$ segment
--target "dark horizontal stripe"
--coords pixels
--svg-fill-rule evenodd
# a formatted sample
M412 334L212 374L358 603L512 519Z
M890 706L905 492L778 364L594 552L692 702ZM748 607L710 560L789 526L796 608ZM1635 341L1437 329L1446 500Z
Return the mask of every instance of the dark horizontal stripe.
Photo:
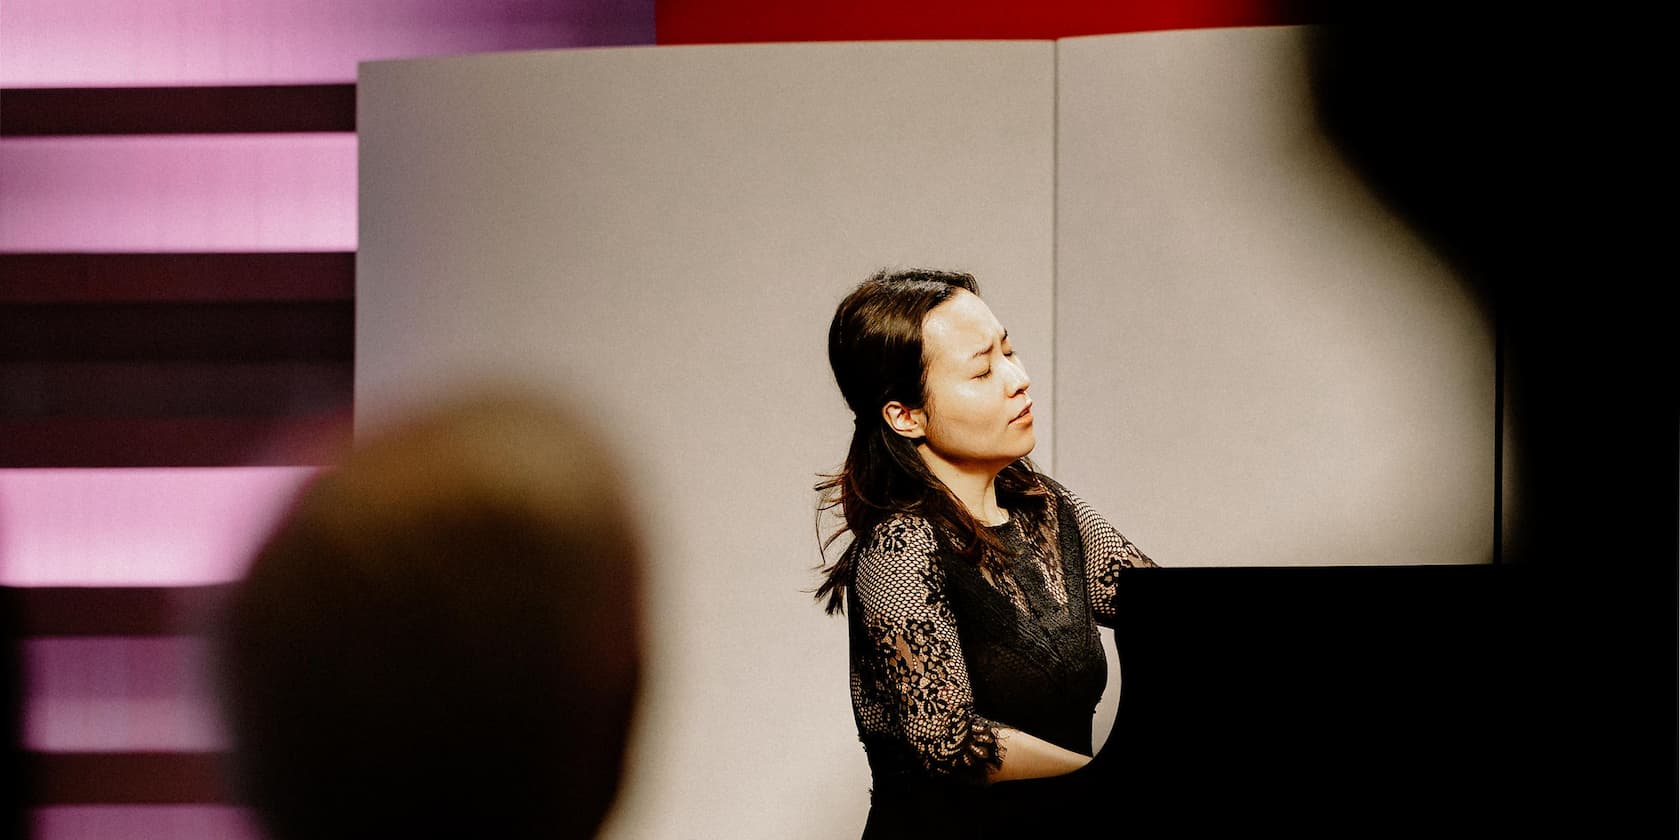
M349 360L330 361L236 362L0 362L0 420L63 417L105 418L110 417L285 417L348 410L352 399L353 373Z
M32 789L27 796L36 807L72 805L118 804L220 804L233 802L225 775L227 754L218 752L34 753L25 756Z
M354 83L311 85L79 88L13 88L0 90L0 111L6 115L0 123L0 136L310 132L354 132L356 125L356 92Z
M208 631L213 612L231 587L226 584L171 587L7 587L6 592L16 609L19 634L24 637L107 636L163 636L202 635Z
M351 301L331 302L72 304L0 304L0 361L217 361L350 360L354 352L354 307Z
M346 301L354 297L355 252L317 252L313 253L0 253L0 303L112 303L298 301Z
M214 417L151 418L139 417L97 418L62 417L21 420L0 420L0 468L230 467L235 466L321 466L336 463L352 440L349 410L329 414L292 417L232 418Z

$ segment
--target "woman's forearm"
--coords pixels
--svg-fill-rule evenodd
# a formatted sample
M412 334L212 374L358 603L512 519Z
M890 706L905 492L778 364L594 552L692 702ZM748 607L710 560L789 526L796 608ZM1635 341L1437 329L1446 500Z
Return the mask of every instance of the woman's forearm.
M1090 761L1091 757L1064 748L1016 729L1001 727L996 732L1003 753L1000 767L988 771L988 781L993 782L1057 776L1077 770Z

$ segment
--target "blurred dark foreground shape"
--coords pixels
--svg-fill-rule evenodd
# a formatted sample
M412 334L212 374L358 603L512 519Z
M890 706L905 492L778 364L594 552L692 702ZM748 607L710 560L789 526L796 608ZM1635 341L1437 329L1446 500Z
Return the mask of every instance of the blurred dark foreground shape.
M1376 194L1443 255L1495 322L1498 356L1500 490L1489 519L1489 565L1357 567L1343 557L1299 557L1305 568L1171 568L1127 570L1120 582L1116 636L1123 675L1116 722L1092 763L1068 777L995 785L993 809L964 839L1076 832L1093 804L1110 816L1097 836L1247 836L1275 828L1288 836L1675 836L1680 770L1677 749L1677 415L1671 267L1656 247L1667 240L1673 146L1658 118L1671 109L1671 74L1649 26L1619 16L1547 12L1536 7L1379 2L1320 8L1310 64L1322 128Z
M581 419L534 397L500 392L436 406L380 431L302 492L230 598L216 648L235 757L236 787L276 840L301 838L431 837L593 837L617 793L642 660L640 588L641 547L615 463Z
M1381 196L1448 258L1495 318L1501 391L1502 469L1496 559L1511 570L1484 609L1509 618L1477 640L1502 649L1492 666L1523 659L1532 665L1517 692L1503 686L1473 713L1483 729L1498 728L1515 736L1478 782L1482 791L1507 791L1505 820L1522 815L1531 827L1619 835L1626 826L1661 837L1676 834L1680 755L1676 726L1680 428L1670 248L1673 195L1672 64L1666 30L1605 9L1561 13L1527 5L1371 2L1339 10L1311 56L1319 113L1328 135Z

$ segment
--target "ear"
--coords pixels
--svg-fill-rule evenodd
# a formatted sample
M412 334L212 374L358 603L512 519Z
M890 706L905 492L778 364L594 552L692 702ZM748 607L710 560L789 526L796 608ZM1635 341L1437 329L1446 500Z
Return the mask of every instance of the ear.
M926 412L922 409L911 409L897 401L890 401L883 406L882 415L888 426L901 436L913 440L923 439L926 435Z

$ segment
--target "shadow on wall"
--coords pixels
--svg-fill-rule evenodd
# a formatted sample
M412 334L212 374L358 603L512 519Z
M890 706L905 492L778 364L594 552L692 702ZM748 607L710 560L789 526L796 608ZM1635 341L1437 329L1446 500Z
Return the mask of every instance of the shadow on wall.
M1562 561L1560 546L1580 546L1586 528L1594 552L1639 562L1638 555L1674 545L1676 407L1671 374L1672 342L1656 330L1657 288L1648 280L1652 218L1634 204L1660 162L1649 145L1656 100L1642 96L1655 75L1629 26L1601 34L1590 21L1529 17L1531 10L1467 12L1449 3L1366 4L1323 29L1310 55L1319 111L1327 132L1380 194L1454 265L1497 318L1506 416L1505 559L1523 562Z

